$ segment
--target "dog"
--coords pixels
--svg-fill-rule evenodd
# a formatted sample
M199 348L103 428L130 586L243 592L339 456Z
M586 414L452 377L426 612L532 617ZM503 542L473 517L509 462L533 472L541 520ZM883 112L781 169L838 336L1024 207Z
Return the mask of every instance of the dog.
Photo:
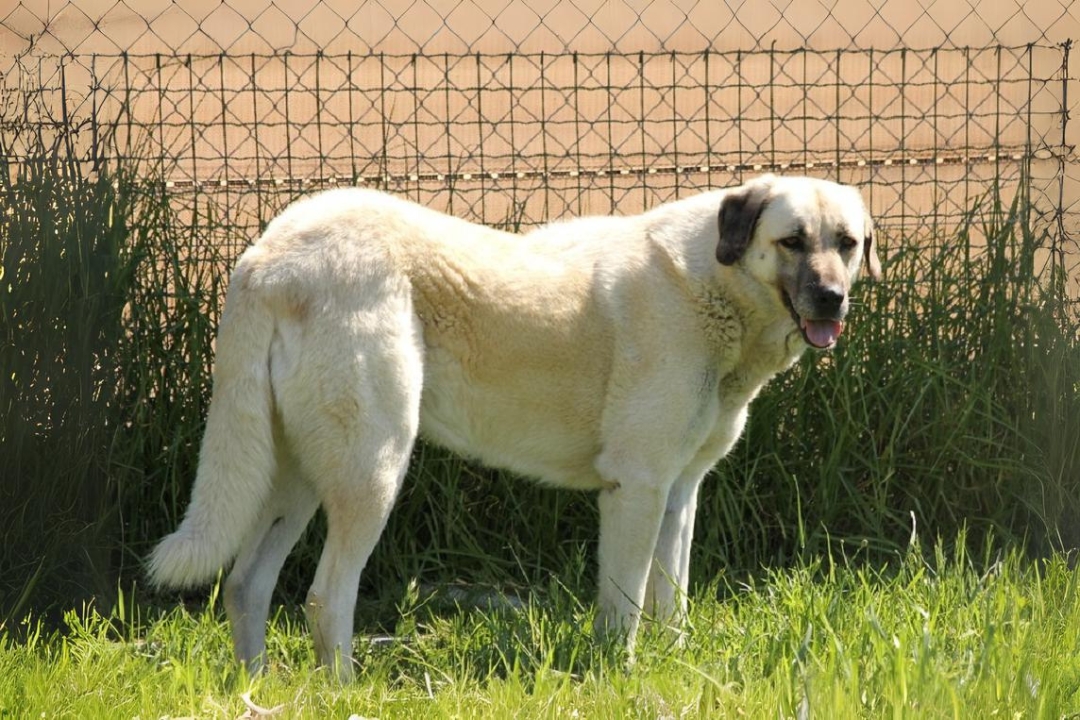
M521 236L470 223L374 190L338 188L297 201L271 222L260 239L243 254L232 274L217 340L213 392L190 505L179 528L160 542L149 558L149 577L159 586L186 588L210 581L235 558L222 590L237 658L254 672L265 662L265 628L274 585L285 558L320 505L326 510L327 536L305 607L319 662L351 678L352 623L359 579L399 492L417 435L488 465L560 487L598 491L600 518L597 634L618 634L631 654L642 614L677 625L686 615L690 550L699 485L708 471L729 451L742 432L750 403L769 379L790 367L807 348L830 349L842 334L853 284L863 270L873 279L882 276L869 216L857 189L822 180L768 175L733 188L707 191L627 217L591 217L560 221Z

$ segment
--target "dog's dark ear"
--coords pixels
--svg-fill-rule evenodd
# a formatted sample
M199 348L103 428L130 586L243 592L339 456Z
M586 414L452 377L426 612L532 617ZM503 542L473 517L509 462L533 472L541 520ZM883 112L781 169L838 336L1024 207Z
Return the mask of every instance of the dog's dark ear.
M863 260L870 277L875 280L880 280L882 276L882 270L879 258L877 254L874 239L873 221L867 213L865 224L865 231L863 251Z
M736 188L725 194L721 203L718 220L719 228L719 241L716 248L717 261L724 265L732 265L742 257L751 240L759 218L767 203L771 183L758 181Z

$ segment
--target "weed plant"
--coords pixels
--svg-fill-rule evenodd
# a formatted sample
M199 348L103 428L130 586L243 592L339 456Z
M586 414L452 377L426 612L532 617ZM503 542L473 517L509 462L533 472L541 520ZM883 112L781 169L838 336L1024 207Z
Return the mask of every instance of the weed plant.
M112 538L118 526L117 488L111 476L110 456L120 429L122 347L125 331L124 310L146 249L131 241L135 200L126 175L104 172L92 178L67 154L62 135L49 145L40 136L12 181L9 167L0 168L0 440L0 544L4 571L0 573L0 612L19 613L36 593L38 601L81 601L93 595L109 597L116 588Z
M886 281L863 286L839 349L811 355L768 387L753 405L746 435L707 481L700 503L692 568L696 593L724 578L741 578L832 553L875 563L893 560L916 528L925 537L955 538L962 527L974 552L989 534L1039 553L1078 541L1080 364L1076 318L1068 310L1060 276L1034 265L1049 240L1032 229L1023 192L1009 205L996 190L980 200L958 232L917 243L899 236L885 236ZM210 387L214 329L227 282L224 260L204 241L227 233L208 198L195 192L189 215L181 218L154 167L105 165L95 176L66 158L59 142L36 149L41 160L0 178L0 249L3 255L0 373L2 558L0 609L11 621L32 608L72 609L82 597L110 599L116 589L142 583L142 560L154 542L178 524L189 495ZM396 605L412 583L441 586L462 582L510 589L547 584L554 573L576 597L591 598L596 521L593 496L536 487L420 444L395 511L362 579L368 630L397 623ZM321 518L301 541L283 573L277 601L294 606L305 595L320 550ZM143 593L139 597L173 605L177 597Z
M220 298L211 264L187 262L189 234L175 222L161 183L146 182L148 167L104 162L95 169L73 159L71 130L49 137L43 130L18 149L4 147L0 157L24 157L18 167L0 167L0 569L0 627L31 610L61 612L94 600L107 612L119 587L139 581L145 544L162 530L161 517L174 513L191 477L209 387L210 345Z

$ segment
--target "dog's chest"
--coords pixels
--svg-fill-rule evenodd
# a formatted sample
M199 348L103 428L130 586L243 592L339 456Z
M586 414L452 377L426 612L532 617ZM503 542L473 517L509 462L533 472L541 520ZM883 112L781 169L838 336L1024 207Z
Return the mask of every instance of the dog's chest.
M763 328L762 332L752 336L745 332L727 345L716 357L716 370L712 372L711 388L706 393L715 404L715 416L718 426L730 426L739 416L745 416L749 406L764 386L778 374L790 368L804 350L802 342L791 343L790 334L781 326Z

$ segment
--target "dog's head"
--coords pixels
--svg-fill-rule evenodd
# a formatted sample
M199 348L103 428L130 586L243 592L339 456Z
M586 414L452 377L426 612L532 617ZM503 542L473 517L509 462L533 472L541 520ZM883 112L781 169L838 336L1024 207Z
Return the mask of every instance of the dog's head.
M832 347L843 330L844 319L849 309L849 292L863 266L873 279L881 278L881 267L873 242L872 223L859 192L854 188L822 180L800 177L764 176L724 193L719 212L719 241L716 248L717 261L726 266L739 265L759 283L774 290L808 345L822 349Z

